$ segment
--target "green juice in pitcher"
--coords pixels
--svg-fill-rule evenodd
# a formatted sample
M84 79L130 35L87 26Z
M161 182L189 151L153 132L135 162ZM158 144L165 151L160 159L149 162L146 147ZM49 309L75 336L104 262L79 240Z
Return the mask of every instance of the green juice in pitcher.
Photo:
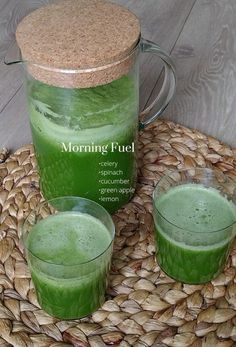
M140 22L136 15L126 8L109 1L83 0L64 0L38 8L24 18L17 27L16 40L21 52L21 58L9 64L22 62L24 67L31 128L43 195L47 199L68 195L79 196L93 200L104 206L111 214L128 202L134 193L137 173L135 155L138 128L143 129L157 118L165 110L174 94L176 85L175 68L170 56L156 44L142 37ZM163 84L153 101L141 113L139 122L139 65L141 53L148 53L159 57L164 66L164 75Z
M103 303L105 299L105 291L107 283L107 276L112 249L112 238L109 232L103 223L94 217L87 214L76 212L61 212L61 213L50 216L40 221L32 228L27 239L26 245L28 252L28 260L39 303L43 309L51 315L63 319L70 319L83 317L91 313L100 307Z
M47 85L34 79L28 80L29 110L33 140L36 152L42 190L46 199L69 195L79 196L91 199L104 206L109 212L113 212L129 201L134 192L136 177L135 146L138 123L138 102L137 87L131 77L125 76L106 85L89 88L76 89L64 88Z

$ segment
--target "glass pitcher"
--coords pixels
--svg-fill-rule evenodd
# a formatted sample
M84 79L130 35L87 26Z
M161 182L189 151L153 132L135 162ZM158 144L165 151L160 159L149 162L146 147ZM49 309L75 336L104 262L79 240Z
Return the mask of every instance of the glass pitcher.
M27 51L21 41L19 45L22 53L22 58L13 62L5 62L8 64L20 62L24 65L30 122L40 177L41 189L45 198L50 199L61 196L79 196L91 199L103 205L111 214L129 201L135 190L137 172L136 163L137 137L138 129L143 129L160 115L170 102L175 90L175 75L173 63L168 55L157 44L141 38L136 17L128 10L114 4L106 4L109 8L109 16L111 24L110 32L114 26L114 20L120 16L123 22L117 24L122 26L124 22L124 14L128 14L133 21L132 28L136 25L136 38L121 55L91 67L71 67L64 63L63 68L50 62L41 64L39 60L27 57ZM139 115L139 57L142 52L155 54L162 59L165 69L164 81L160 92L152 104ZM111 11L122 11L111 19ZM153 105L158 110L152 114ZM99 6L103 6L104 2L99 2ZM78 5L82 0L76 0ZM99 10L96 4L96 12ZM69 2L74 5L73 0ZM90 11L91 16L95 15Z

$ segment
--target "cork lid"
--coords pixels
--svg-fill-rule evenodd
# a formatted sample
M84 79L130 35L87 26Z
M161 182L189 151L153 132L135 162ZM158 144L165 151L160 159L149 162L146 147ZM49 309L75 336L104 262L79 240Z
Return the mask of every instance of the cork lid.
M16 35L16 39L21 51L23 59L30 65L31 72L34 77L42 80L47 83L61 86L76 87L74 86L83 87L107 83L127 72L133 61L129 59L129 55L136 46L140 36L140 24L138 18L131 12L127 9L119 5L101 0L65 0L57 3L45 6L33 12L24 18L17 27ZM64 69L74 70L74 73L64 76L67 72L59 71L59 69Z

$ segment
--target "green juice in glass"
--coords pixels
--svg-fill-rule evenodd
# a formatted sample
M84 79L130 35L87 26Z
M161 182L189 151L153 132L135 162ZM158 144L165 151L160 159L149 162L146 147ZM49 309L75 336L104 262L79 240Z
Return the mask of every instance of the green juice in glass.
M138 120L138 89L131 77L125 76L106 85L82 89L73 89L50 86L32 79L28 82L29 110L33 141L35 147L42 191L46 199L62 196L74 195L92 199L103 206L110 212L114 212L129 200L134 193L136 177L135 148Z
M156 228L155 235L158 250L157 259L162 269L171 277L186 283L194 284L207 282L213 279L223 270L229 251L232 239L232 232L233 224L236 218L236 212L235 205L213 188L207 188L200 184L184 184L172 188L159 197L154 202L156 214L155 219L155 224Z
M28 236L26 245L28 252L28 260L38 300L42 308L51 315L63 319L81 318L93 312L103 304L107 282L107 277L112 249L112 239L109 232L102 222L90 215L78 212L61 212L39 221L31 230Z

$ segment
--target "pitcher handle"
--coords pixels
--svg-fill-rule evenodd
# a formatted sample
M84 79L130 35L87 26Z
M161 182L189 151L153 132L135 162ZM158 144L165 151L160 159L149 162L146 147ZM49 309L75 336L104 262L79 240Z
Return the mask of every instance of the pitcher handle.
M140 130L144 129L150 123L157 119L166 108L171 100L174 94L176 86L176 77L174 64L172 60L168 54L164 51L156 44L148 40L141 38L141 52L148 53L152 53L157 54L157 56L161 58L164 63L165 73L163 84L161 88L160 92L153 102L144 109L140 114L141 120L140 118L139 126ZM150 114L150 112L154 106L157 106L157 110L154 114Z

